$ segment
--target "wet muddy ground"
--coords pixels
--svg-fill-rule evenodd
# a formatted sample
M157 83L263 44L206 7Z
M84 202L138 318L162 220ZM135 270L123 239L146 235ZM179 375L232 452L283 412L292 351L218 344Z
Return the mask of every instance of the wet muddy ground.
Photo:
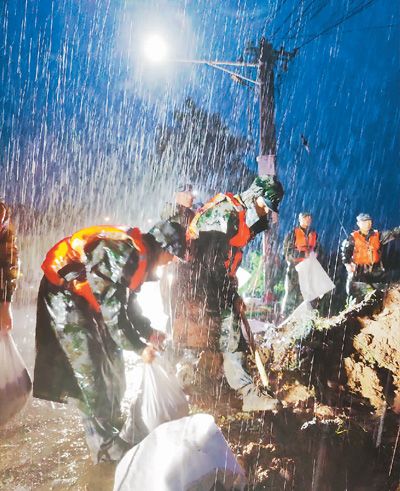
M70 406L32 399L28 404L24 411L0 430L0 488L9 491L65 489L83 490L88 489L112 489L112 477L102 476L103 472L97 469L95 474L89 457L79 416L74 408ZM34 325L35 309L32 305L22 308L14 308L14 325L13 336L31 374L32 373L34 358ZM105 484L104 488L98 486L95 478Z
M383 419L375 416L368 408L355 405L354 410L334 409L311 401L296 408L283 409L276 414L246 414L238 412L240 405L234 397L226 397L226 392L222 391L222 396L218 401L205 399L191 409L196 412L201 411L213 414L223 433L246 470L251 490L300 491L400 491L398 486L400 471L398 417L389 413ZM114 467L109 464L93 465L90 459L78 413L72 405L57 404L33 399L23 413L0 430L0 488L9 491L40 490L75 490L110 491L113 486ZM31 373L34 359L34 306L15 310L15 327L13 335ZM131 376L135 358L128 357L128 367ZM132 379L128 392L134 388ZM381 443L378 449L377 444L378 439Z

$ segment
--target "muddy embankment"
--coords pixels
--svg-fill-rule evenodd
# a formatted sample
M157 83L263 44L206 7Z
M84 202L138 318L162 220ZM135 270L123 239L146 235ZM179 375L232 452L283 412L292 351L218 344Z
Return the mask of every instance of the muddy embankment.
M390 289L386 295L374 294L361 303L332 319L314 318L289 324L264 339L265 363L273 390L283 405L276 414L264 413L245 414L237 411L241 403L223 386L217 400L205 400L201 407L193 406L192 410L213 413L232 448L238 455L248 474L249 488L257 490L334 491L398 491L400 470L399 414L400 409L400 287ZM72 406L64 406L35 400L25 412L0 431L0 489L12 490L112 490L114 467L104 464L94 466L90 461L78 415Z
M391 288L386 294L377 292L367 297L363 302L344 311L338 317L326 319L316 316L303 321L294 321L259 341L264 343L265 362L273 391L282 402L282 409L275 415L267 414L261 419L244 420L228 425L231 442L238 452L242 452L249 474L250 483L257 489L288 489L321 491L346 490L399 490L400 462L400 417L400 286ZM232 435L236 432L239 436L233 440Z

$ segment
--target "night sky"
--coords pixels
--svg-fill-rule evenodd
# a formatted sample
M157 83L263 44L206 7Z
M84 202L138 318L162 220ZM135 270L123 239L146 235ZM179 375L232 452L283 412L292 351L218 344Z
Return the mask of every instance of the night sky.
M189 96L210 112L220 113L232 130L253 140L254 153L248 155L245 164L254 167L258 149L258 97L253 88L235 84L228 75L209 67L171 62L164 65L149 65L142 58L142 42L150 31L165 37L174 59L238 60L244 53L247 41L257 43L263 34L277 48L300 49L285 73L279 64L276 70L276 118L278 142L278 174L287 190L281 209L280 229L283 234L293 225L296 214L303 209L312 210L316 225L328 247L335 247L344 236L340 231L339 218L348 232L353 228L355 215L361 211L370 212L376 219L376 226L382 229L400 224L400 148L399 141L400 117L399 94L400 3L392 0L339 0L330 3L324 0L230 1L152 1L65 0L61 2L4 0L1 7L0 50L1 83L0 96L1 194L12 202L39 209L74 202L82 211L82 221L105 214L131 217L142 205L149 209L148 187L131 190L140 175L152 175L154 168L148 165L157 128L171 121L171 114ZM173 182L166 185L152 182L153 200L165 200L173 189ZM256 72L246 68L243 74L254 79ZM301 134L308 140L310 153L302 145ZM153 217L141 211L140 219ZM229 176L229 161L223 163ZM226 183L221 183L221 191L227 190Z

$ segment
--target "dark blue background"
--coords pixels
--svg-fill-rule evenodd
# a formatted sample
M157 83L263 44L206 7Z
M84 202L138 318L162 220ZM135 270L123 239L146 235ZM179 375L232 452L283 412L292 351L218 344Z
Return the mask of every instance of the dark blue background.
M254 166L258 148L258 98L253 89L235 84L227 75L207 67L171 63L164 67L150 67L140 60L140 44L145 31L163 32L174 46L176 57L237 60L243 53L247 39L257 43L263 34L277 47L284 45L287 50L302 46L285 73L277 66L276 91L278 149L278 172L287 192L281 210L281 234L291 227L298 212L304 208L313 211L316 225L328 247L335 247L344 234L340 234L339 216L348 232L353 227L355 214L364 210L374 215L378 228L388 228L400 224L399 71L399 3L387 0L336 0L217 2L211 1L127 2L78 0L25 2L18 0L2 2L2 20L0 28L1 85L0 94L2 194L10 200L32 207L50 209L74 203L88 219L115 212L116 216L133 215L133 206L140 220L155 217L139 209L144 206L149 210L149 193L153 192L152 201L163 201L172 190L173 184L152 183L151 174L154 170L148 163L153 147L156 128L171 121L171 113L188 95L209 111L221 113L233 130L254 140L254 155L248 155L246 165ZM132 187L139 175L148 175L153 187L133 191ZM311 151L308 155L301 143L301 133L307 137ZM340 25L310 41L316 35L336 23ZM246 69L245 75L255 79L255 72ZM340 21L353 12L353 16L344 22ZM229 162L223 162L229 175Z

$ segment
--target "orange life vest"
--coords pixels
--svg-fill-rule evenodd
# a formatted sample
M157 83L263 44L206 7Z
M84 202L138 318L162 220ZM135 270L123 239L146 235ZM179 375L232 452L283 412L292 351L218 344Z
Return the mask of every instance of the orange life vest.
M372 234L368 238L359 231L356 231L352 233L354 240L353 262L357 265L372 265L376 264L380 262L380 248L381 246L379 232L374 230Z
M246 223L246 209L236 197L231 193L220 193L215 196L199 209L192 221L190 223L187 232L187 239L192 240L197 239L199 235L199 231L197 225L199 218L208 210L225 200L231 203L238 215L239 224L237 232L229 241L231 248L227 259L224 264L230 276L235 276L237 270L241 262L243 254L241 248L247 245L251 237L251 233L249 228Z
M317 234L315 231L311 230L307 236L304 231L301 227L296 227L294 231L295 235L295 247L299 252L308 253L314 251L317 243ZM295 259L296 262L302 262L306 257L300 257Z
M57 273L64 267L73 262L77 263L85 264L86 256L84 251L86 246L96 240L104 238L118 240L125 240L129 238L140 256L137 268L131 279L129 289L134 290L143 283L147 265L147 250L142 240L140 230L136 228L130 229L123 227L107 226L95 226L86 228L79 231L73 235L65 238L59 242L48 252L42 265L42 269L46 277L52 285L61 286L66 285L66 281ZM73 280L67 284L69 290L84 298L96 312L100 312L100 307L93 293L87 280Z

